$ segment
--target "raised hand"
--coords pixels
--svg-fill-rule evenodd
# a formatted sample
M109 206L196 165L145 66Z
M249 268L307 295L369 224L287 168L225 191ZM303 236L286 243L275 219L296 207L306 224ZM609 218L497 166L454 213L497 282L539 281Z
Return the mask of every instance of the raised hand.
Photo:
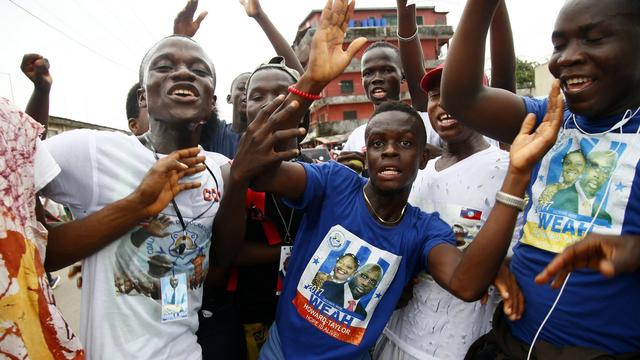
M256 17L262 13L262 10L260 4L258 0L239 0L240 4L244 6L247 16L255 18Z
M306 73L312 81L319 83L328 83L343 72L359 49L366 44L367 39L363 37L357 38L350 43L346 51L342 48L344 37L348 26L348 22L353 13L355 5L355 1L348 2L348 0L328 0L322 12L320 25L313 37L311 44L309 60Z
M510 168L516 171L520 174L530 174L532 168L546 153L551 147L555 144L559 130L563 120L564 100L560 92L560 85L559 80L554 80L548 99L548 108L543 120L533 132L536 121L535 115L531 114L527 115L522 125L519 133L514 140L511 146L510 155Z
M274 146L277 142L290 140L305 134L305 128L297 128L281 130L275 130L282 126L282 122L289 120L289 116L299 107L299 103L294 101L275 112L284 100L284 96L280 95L261 109L256 118L248 127L239 144L237 153L231 167L231 176L235 179L241 181L249 181L270 166L296 157L299 153L298 148L281 151L275 151Z
M344 151L339 154L336 161L350 168L359 174L361 174L364 168L365 157L364 153L356 151Z
M640 270L640 237L636 235L603 235L590 233L582 240L568 247L561 253L557 255L541 273L536 276L535 280L536 284L545 284L552 280L551 287L558 288L563 284L565 279L570 272L580 268L597 270L606 277L612 277L621 273L628 273Z
M195 35L199 28L201 23L207 15L209 13L206 11L201 12L195 20L193 20L198 4L198 0L188 0L186 6L179 12L174 20L174 34L178 35L182 35L192 37Z
M47 59L38 54L24 54L21 64L21 69L26 76L33 82L35 87L39 89L50 90L52 83L52 78L49 72L49 63Z
M136 189L133 194L144 208L144 212L147 217L152 217L156 215L165 208L172 199L180 192L189 189L194 189L200 187L200 182L190 182L180 183L179 180L184 177L203 171L205 167L203 163L206 157L197 155L200 151L198 147L186 149L178 150L159 160L155 164L147 173L141 183Z

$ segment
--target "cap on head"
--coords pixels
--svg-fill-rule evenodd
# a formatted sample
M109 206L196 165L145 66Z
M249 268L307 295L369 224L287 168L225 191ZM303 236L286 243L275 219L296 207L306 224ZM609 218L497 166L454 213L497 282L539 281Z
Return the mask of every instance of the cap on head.
M433 69L427 72L420 81L420 85L422 89L426 94L429 90L434 88L440 82L443 70L445 66L445 62L443 62ZM482 81L483 85L488 86L488 80L485 74L483 74Z
M280 56L277 56L272 58L268 61L259 65L251 74L247 80L246 84L246 88L248 88L252 77L253 77L256 72L267 69L277 69L282 71L286 73L291 76L294 82L296 82L300 79L300 75L298 71L294 69L287 67L284 57Z

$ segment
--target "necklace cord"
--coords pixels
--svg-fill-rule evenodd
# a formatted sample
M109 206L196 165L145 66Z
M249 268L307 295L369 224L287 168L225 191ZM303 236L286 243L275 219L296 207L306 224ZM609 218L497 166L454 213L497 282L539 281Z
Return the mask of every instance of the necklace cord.
M366 185L362 188L362 192L365 200L367 204L379 222L380 222L386 225L394 225L396 224L402 219L406 209L407 204L405 203L397 219L389 221L385 220L380 216L377 213L371 203L366 193L365 189Z

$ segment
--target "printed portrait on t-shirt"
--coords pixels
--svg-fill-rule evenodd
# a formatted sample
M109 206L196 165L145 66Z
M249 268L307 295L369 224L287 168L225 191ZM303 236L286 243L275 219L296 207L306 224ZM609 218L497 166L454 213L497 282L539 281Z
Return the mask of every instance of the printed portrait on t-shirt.
M189 218L182 218L186 226L185 231L179 219L175 214L162 213L147 222L135 228L118 243L115 258L114 280L116 293L122 295L141 295L150 297L157 300L161 299L161 279L174 273L186 274L186 287L192 290L203 286L208 267L208 257L210 244L212 216L203 216L194 221ZM210 213L217 200L213 199L201 205L202 209L195 209L196 211Z
M562 131L556 144L543 159L532 189L532 208L527 214L527 221L524 231L523 242L548 251L559 252L569 245L581 239L591 230L606 234L619 234L621 230L624 214L635 172L635 166L639 157L637 141L633 140L634 135L609 133L604 136L596 137L585 135L574 129Z
M339 224L330 229L307 265L297 286L297 292L292 302L300 315L315 327L338 340L356 345L361 342L372 315L393 279L400 263L401 257L375 247L346 230Z

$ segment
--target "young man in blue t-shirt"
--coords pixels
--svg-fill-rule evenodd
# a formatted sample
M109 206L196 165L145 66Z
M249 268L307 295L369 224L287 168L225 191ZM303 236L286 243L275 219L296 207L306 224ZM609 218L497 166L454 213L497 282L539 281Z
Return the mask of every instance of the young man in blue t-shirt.
M286 99L280 97L265 107L249 127L231 168L231 186L239 193L252 182L253 188L278 194L288 200L289 205L305 212L291 257L273 328L261 354L262 359L303 358L365 358L390 316L405 285L419 269L426 269L446 289L460 298L470 301L480 299L493 279L506 253L519 208L524 206L523 196L532 167L554 142L561 120L562 99L558 95L550 105L550 114L532 134L535 119L529 117L512 148L510 167L496 204L484 227L464 254L457 249L451 229L435 214L426 214L406 202L418 170L427 164L425 124L412 108L400 102L392 102L379 106L369 122L366 131L369 180L334 162L318 165L280 162L297 154L298 149L288 150L281 140L305 133L297 127L299 117L325 85L340 74L366 40L362 38L353 40L345 52L342 43L348 19L355 4L342 0L328 3L323 12L321 24L312 41L309 66ZM360 279L333 286L330 294L327 287L317 287L312 283L317 274L330 272L340 255L353 253L358 261ZM237 206L238 219L229 219L229 226L242 226L245 216L237 200L222 206Z
M535 166L527 192L531 201L525 213L526 224L519 244L515 247L511 267L525 296L526 309L519 322L493 321L500 344L512 343L516 346L500 347L498 353L515 358L526 357L531 348L538 358L556 358L561 353L582 352L580 358L592 358L606 354L627 354L640 351L640 312L636 306L640 293L640 278L638 272L640 237L640 185L637 174L640 156L640 90L640 3L636 0L569 0L559 13L552 36L554 51L549 61L549 70L559 81L568 105L557 141L549 153ZM548 100L523 98L481 85L486 34L498 0L469 0L456 33L456 42L452 44L443 76L441 93L443 105L453 116L486 134L507 143L513 141L525 113L543 114ZM534 279L558 253L584 237L586 242L574 248L538 278L538 282L548 281L558 270L561 274L554 283L555 287L564 286L561 292L534 283ZM603 274L590 270L575 270L567 278L567 272L579 267L598 269L601 259L616 260L623 252L627 255L625 271L612 280L602 275L612 275L611 263L605 260ZM573 171L563 171L563 161L570 154L581 163L581 167L571 165ZM585 250L591 259L572 255ZM545 194L545 189L554 189L555 195Z

